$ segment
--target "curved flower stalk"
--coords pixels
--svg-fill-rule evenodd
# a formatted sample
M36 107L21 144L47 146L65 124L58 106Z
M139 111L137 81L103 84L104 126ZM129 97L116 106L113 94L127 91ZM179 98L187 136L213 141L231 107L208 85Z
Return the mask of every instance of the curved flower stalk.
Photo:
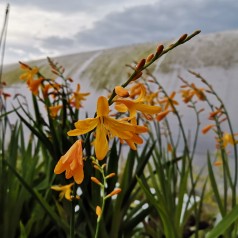
M107 199L120 193L121 191L121 189L120 188L116 188L108 194L106 192L107 184L107 180L115 176L116 175L115 173L111 173L107 175L106 175L104 169L105 171L106 164L100 165L99 161L96 158L92 157L91 157L94 169L95 168L100 173L102 178L100 181L95 177L91 177L91 181L100 186L100 193L102 197L101 200L101 204L97 205L95 210L97 217L97 224L94 237L97 238L99 237L99 227L102 219L102 215L104 211L105 207L105 203Z

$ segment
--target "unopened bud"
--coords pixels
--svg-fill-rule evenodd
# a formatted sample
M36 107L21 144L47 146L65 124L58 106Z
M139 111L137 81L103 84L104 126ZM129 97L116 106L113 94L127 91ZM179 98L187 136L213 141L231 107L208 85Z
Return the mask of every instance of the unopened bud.
M187 37L187 34L184 34L179 38L178 43L181 43L185 41Z
M157 121L161 121L162 120L167 116L170 111L171 110L167 110L163 111L159 113L158 112L157 118L156 116Z
M96 206L96 214L99 218L101 216L102 212L102 210L100 206Z
M146 63L148 63L154 58L154 54L153 53L149 55L148 55L146 59Z
M91 177L91 181L92 181L97 184L101 186L103 186L101 182L95 177Z
M56 75L59 76L60 76L59 72L54 69L52 69L51 72Z
M202 133L205 134L215 126L212 124L206 126L202 129Z
M67 80L71 82L73 82L73 79L70 77L68 77Z
M162 54L164 47L163 45L159 45L157 48L156 52L156 56L158 56Z
M202 108L197 112L200 113L204 111L206 110L203 108Z
M117 188L114 190L109 194L104 198L106 198L111 197L118 194L122 191L120 188Z
M145 64L146 60L144 59L142 59L136 66L135 70L138 71L142 69Z
M195 35L196 35L200 33L201 31L202 30L197 30L192 34Z
M114 173L110 173L110 174L106 176L106 179L113 177L117 174Z
M141 72L137 73L133 78L133 80L136 80L141 77L143 73Z
M100 171L101 170L99 166L95 164L96 165L93 165L94 168Z

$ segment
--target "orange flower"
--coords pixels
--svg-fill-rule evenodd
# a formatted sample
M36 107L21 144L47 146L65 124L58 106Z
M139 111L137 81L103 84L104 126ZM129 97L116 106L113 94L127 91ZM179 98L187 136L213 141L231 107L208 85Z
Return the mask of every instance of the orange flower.
M142 88L145 88L142 90L146 90L144 85L140 83L135 83L135 85L130 88L130 96L133 100L137 95L140 95L141 93Z
M205 89L203 88L198 88L195 86L196 85L192 83L191 86L193 89L193 93L196 95L198 99L203 101L206 99L205 92L204 94Z
M190 89L182 90L181 91L181 92L183 99L184 102L187 103L192 99L195 94L196 96L199 100L204 101L206 99L205 92L204 94L205 89L203 88L197 88L195 84L193 83L189 86L191 87Z
M59 196L59 200L62 200L64 196L67 200L71 201L72 199L71 194L72 192L71 187L72 187L74 183L70 183L70 184L62 186L58 186L58 185L51 186L51 189L56 191L60 192Z
M165 104L163 108L164 108L165 112L170 106L173 110L173 106L180 104L175 100L174 99L174 98L176 94L177 93L173 91L170 96L166 97L165 97L161 100L158 102L161 104Z
M161 107L148 105L144 103L145 99L146 92L144 87L141 87L141 91L140 96L136 99L135 100L119 99L115 100L117 106L115 108L120 112L125 112L126 107L130 114L131 119L132 118L131 122L132 124L136 124L136 111L139 111L146 114L155 114L160 112L161 111ZM121 106L121 104L123 105L125 106Z
M118 137L123 140L127 139L131 139L137 134L147 132L147 128L143 126L133 125L127 122L109 117L109 107L107 99L102 96L98 98L97 107L97 116L94 118L88 118L84 120L80 120L77 122L75 124L76 129L69 131L68 134L70 136L77 136L88 133L96 128L96 134L94 143L96 156L98 160L103 160L106 155L109 149L108 139L112 137Z
M70 148L66 153L66 154L62 156L56 165L54 171L55 174L59 174L65 171L65 175L66 179L73 177L76 183L78 184L82 183L83 179L84 179L83 164L82 144L82 142L81 140L77 140Z
M54 106L50 106L49 108L50 116L53 118L55 118L57 115L59 111L62 107L62 105L58 105Z
M222 114L222 112L221 108L219 109L218 109L215 111L211 112L208 119L210 120L214 120L216 116L218 116Z
M26 72L22 74L21 73L20 78L21 80L25 80L27 83L32 80L33 80L36 75L37 75L39 71L40 70L36 67L31 68L31 67L25 64L20 62L20 68L24 70Z
M228 144L233 145L234 145L238 142L235 140L233 140L232 134L226 133L227 132L223 133L223 137L222 140L224 148L227 147ZM238 134L234 134L234 136L236 135Z
M115 88L115 92L118 96L123 97L128 97L129 96L129 92L124 88L120 86L116 86Z
M41 77L41 78L29 80L28 81L27 83L30 90L34 95L38 95L38 91L39 87L44 79L44 78Z
M89 95L91 93L80 93L80 84L77 84L77 88L75 92L73 92L73 95L71 99L70 98L71 105L72 103L75 107L76 108L78 109L82 107L81 102L82 101L87 99L85 97Z

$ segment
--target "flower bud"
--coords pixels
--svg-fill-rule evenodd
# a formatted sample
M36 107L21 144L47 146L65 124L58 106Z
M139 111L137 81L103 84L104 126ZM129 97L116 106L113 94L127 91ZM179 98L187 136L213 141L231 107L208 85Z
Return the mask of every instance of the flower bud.
M100 206L96 206L96 214L99 218L101 216L102 212L102 210Z
M154 58L154 54L153 53L149 55L148 55L146 59L146 63L148 63Z
M159 45L157 48L156 52L156 56L158 56L162 54L164 47L163 45Z
M108 198L118 194L122 191L120 188L116 188L116 189L111 192L111 193L106 196L106 198Z
M144 66L146 61L145 59L142 59L136 66L135 70L137 71L141 70Z
M110 173L110 174L106 176L106 179L113 177L117 174L114 173Z
M187 37L187 34L184 34L179 38L178 43L181 43L185 41Z
M211 129L215 126L212 124L211 124L206 126L202 129L202 133L205 134Z
M92 181L97 184L101 186L103 186L101 182L95 177L91 177L91 181Z

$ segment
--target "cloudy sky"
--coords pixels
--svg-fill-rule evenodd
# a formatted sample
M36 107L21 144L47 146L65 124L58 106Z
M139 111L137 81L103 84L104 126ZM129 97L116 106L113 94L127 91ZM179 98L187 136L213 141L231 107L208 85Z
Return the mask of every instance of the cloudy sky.
M203 34L221 31L238 30L238 0L119 0L28 0L0 0L0 23L3 24L6 5L10 3L10 9L5 57L5 63L14 63L20 60L24 61L28 60L80 52L132 44L136 43L153 42L169 39L174 39L184 33L192 33L194 30L201 29Z

